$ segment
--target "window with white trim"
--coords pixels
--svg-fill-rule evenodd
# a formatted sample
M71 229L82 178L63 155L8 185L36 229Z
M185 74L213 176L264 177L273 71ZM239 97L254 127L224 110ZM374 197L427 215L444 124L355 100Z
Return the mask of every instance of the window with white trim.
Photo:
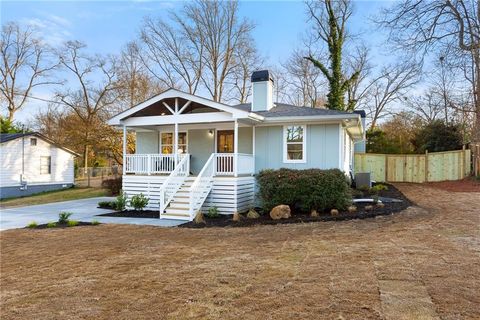
M37 138L30 138L30 145L32 146L36 146L37 144Z
M51 174L51 157L49 156L41 156L40 159L40 174Z
M171 154L173 153L174 141L174 133L172 132L162 132L161 135L161 153L164 154ZM178 135L178 145L179 153L187 153L187 133L185 132L179 132Z
M284 126L284 133L283 131L284 139L284 163L293 163L297 162L302 163L306 162L306 125L292 125L290 126Z

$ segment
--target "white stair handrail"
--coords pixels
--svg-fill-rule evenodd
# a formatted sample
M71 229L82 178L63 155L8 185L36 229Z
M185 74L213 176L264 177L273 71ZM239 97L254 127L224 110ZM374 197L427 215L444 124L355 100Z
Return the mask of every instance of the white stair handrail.
M213 177L215 173L215 164L216 154L212 153L211 155L189 189L189 198L190 202L189 207L189 211L190 219L194 219L195 212L201 208L212 187Z
M183 184L185 180L189 175L190 165L190 158L188 154L183 154L180 161L176 164L175 168L168 177L162 185L160 189L160 204L159 202L161 216L168 205L172 200L177 192Z

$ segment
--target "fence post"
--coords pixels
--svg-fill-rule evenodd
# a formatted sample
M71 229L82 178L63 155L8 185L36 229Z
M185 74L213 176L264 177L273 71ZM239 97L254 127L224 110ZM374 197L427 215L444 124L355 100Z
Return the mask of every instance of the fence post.
M428 163L428 150L425 150L425 171L424 169L425 173L425 182L428 182L428 178L429 174L428 169L429 168Z
M385 158L385 182L388 182L388 155L385 154L384 156Z
M463 145L462 148L461 156L460 158L461 162L460 167L460 175L461 175L460 179L463 179L465 176L465 145Z

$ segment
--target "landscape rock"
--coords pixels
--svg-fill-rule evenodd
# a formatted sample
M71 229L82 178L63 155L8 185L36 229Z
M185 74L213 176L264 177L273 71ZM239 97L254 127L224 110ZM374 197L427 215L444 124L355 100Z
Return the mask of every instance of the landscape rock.
M355 213L357 211L357 207L353 205L352 205L347 208L349 213Z
M233 216L232 220L236 222L241 221L243 217L242 215L237 212L236 211L233 215Z
M336 209L331 209L330 213L331 213L332 216L335 216L339 214L339 211Z
M198 211L194 219L195 224L206 223L204 217L203 213L200 211Z
M375 205L379 208L384 208L385 206L385 204L381 202L379 202Z
M365 208L365 211L369 211L373 210L373 206L372 205L369 205L365 206L364 210Z
M254 209L250 209L248 213L247 214L247 218L252 219L256 219L260 217L260 216Z
M318 213L315 209L311 211L310 216L313 217L317 217L320 215Z
M279 205L275 207L270 211L270 217L274 220L282 219L286 219L291 217L291 211L289 206L287 205Z

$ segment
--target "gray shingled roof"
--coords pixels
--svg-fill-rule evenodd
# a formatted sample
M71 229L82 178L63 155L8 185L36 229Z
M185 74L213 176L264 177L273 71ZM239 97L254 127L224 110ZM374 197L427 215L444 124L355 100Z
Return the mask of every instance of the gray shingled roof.
M300 107L292 105L280 103L275 103L275 107L274 107L268 111L255 111L256 114L266 117L273 117L306 116L311 116L334 115L345 115L353 113L334 110L317 108L305 107ZM245 111L250 112L251 110L251 103L247 103L245 104L233 105L232 107Z
M32 133L4 133L0 134L0 143L2 143L19 138L20 138L23 136L28 136L34 134Z

